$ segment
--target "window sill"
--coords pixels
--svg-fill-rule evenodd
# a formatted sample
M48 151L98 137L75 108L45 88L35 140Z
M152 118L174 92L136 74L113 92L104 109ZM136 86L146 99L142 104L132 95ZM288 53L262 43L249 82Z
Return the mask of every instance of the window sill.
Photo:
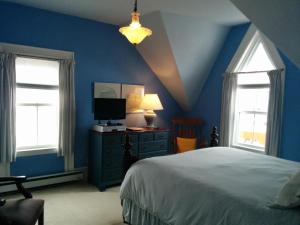
M242 146L240 145L232 145L233 148L235 148L251 152L262 154L267 154L264 152L266 151L262 149L262 150L254 148Z
M17 157L21 157L32 156L38 155L53 154L57 153L59 151L55 148L41 148L37 149L31 149L21 150L17 150Z

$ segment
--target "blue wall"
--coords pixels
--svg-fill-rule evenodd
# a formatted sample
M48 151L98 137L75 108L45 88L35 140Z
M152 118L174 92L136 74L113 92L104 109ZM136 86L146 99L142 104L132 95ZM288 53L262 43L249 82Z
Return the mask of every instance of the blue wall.
M249 25L245 24L246 25L236 26L231 29L217 58L213 67L203 88L201 93L195 106L190 112L186 113L186 116L190 116L202 118L205 122L202 138L208 142L209 140L209 135L211 132L212 126L217 125L219 128L220 120L221 103L222 85L222 76L239 46L239 45L248 29Z
M285 55L281 53L282 58L286 67L285 93L284 100L284 104L283 131L282 142L281 157L292 160L300 162L300 140L299 136L300 132L300 100L299 102L300 96L300 69L295 66Z
M88 138L88 131L94 123L92 111L92 86L93 82L110 82L140 84L145 84L146 92L151 93L158 93L165 108L163 111L158 112L160 126L168 126L172 117L182 112L178 106L135 49L128 41L119 34L117 26L97 22L38 9L4 2L0 2L0 42L19 44L31 46L70 51L75 52L76 68L76 98L77 116L76 123L75 167L82 167L87 166ZM43 156L27 157L18 158L16 162L11 164L11 173L14 175L21 174L25 174L29 176L40 175L63 171L63 159L52 155L41 155Z
M204 135L202 139L209 140L209 134L213 125L221 126L220 125L221 99L223 78L222 77L247 31L249 24L246 24L233 27L229 33L222 49L212 69L205 85L196 105L192 111L186 114L189 116L193 116L203 118L206 123L204 129ZM286 56L281 53L281 56L286 67L286 73L284 105L283 129L282 138L281 157L289 160L300 161L300 140L299 136L300 132L300 90L300 71Z

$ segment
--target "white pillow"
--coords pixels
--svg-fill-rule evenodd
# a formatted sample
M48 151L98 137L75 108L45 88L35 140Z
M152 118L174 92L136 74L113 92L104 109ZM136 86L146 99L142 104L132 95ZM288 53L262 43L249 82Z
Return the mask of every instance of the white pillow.
M270 207L279 208L291 208L295 207L300 206L300 172L299 170L296 174L291 177L288 181L282 188L278 194L274 202Z

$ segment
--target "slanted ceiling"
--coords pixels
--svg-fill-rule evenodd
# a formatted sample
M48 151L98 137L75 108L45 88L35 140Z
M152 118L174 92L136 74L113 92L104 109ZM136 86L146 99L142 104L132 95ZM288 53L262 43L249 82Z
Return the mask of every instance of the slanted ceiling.
M153 35L140 44L137 48L139 52L174 98L184 110L188 111L193 107L200 93L227 34L229 28L218 24L191 17L158 11L144 16L142 19L143 24L153 30Z
M300 0L253 0L249 1L241 0L231 0L250 20L250 21L254 23L258 29L266 35L275 45L278 48L286 54L292 62L293 61L300 69Z

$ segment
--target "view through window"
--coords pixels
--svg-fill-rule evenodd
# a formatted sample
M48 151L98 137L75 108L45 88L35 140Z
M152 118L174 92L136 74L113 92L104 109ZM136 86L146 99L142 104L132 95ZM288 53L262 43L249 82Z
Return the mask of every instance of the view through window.
M36 150L48 148L57 148L58 144L59 93L58 91L59 79L59 62L54 60L38 59L23 57L16 57L16 80L17 84L16 95L16 141L17 151L32 150Z
M269 99L270 81L267 72L254 72L257 71L265 71L275 69L275 68L261 41L258 41L252 45L247 55L240 64L239 72L243 72L237 75L237 84L234 121L234 133L232 142L234 146L238 146L264 151L265 148L267 125L268 105Z

